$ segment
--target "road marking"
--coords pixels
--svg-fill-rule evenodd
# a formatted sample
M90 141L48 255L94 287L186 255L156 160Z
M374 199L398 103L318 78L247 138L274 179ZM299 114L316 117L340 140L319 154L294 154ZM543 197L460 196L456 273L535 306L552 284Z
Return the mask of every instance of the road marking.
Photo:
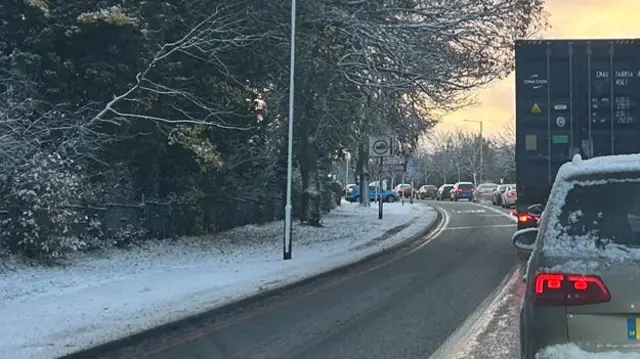
M476 203L474 203L472 204L486 209L501 215L514 221L515 222L517 222L517 218L514 216L508 213L506 213L502 211L492 207L488 206L484 204Z
M459 214L478 213L484 213L487 211L485 210L454 210L451 212Z
M428 359L465 359L469 354L464 351L469 346L469 342L475 340L477 336L483 333L492 320L495 313L499 308L508 291L520 278L517 265L508 273L496 288L461 325L450 337L446 339L443 343Z
M446 230L450 230L469 229L473 229L488 228L507 227L512 227L517 225L515 224L504 224L500 225L495 225L475 226L466 226L454 227L450 227L446 228Z
M443 220L437 229L432 232L427 238L427 240L406 254L413 253L421 249L427 245L435 239L446 229L447 229L450 222L450 217L447 211L438 206L432 205L432 207L439 211L443 216Z

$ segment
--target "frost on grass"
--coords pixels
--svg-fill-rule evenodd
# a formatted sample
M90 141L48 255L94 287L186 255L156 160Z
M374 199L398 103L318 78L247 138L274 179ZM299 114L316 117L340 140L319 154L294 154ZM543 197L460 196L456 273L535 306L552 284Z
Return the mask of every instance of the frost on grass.
M61 356L80 349L110 341L211 309L235 300L297 281L361 259L366 256L399 243L419 233L435 219L435 211L422 205L404 206L398 203L386 206L384 221L378 220L376 208L364 208L356 204L345 204L325 217L327 227L319 228L294 224L293 261L282 261L282 246L283 222L245 226L210 236L148 242L130 250L115 250L76 254L69 266L20 268L0 274L0 316L7 325L0 326L0 338L11 338L0 342L0 357L49 359ZM407 228L384 240L378 240L386 231L409 224ZM372 242L373 246L360 246Z
M582 350L575 344L565 344L548 347L544 349L536 355L536 359L640 359L640 353L623 353L615 351L598 353L589 353Z

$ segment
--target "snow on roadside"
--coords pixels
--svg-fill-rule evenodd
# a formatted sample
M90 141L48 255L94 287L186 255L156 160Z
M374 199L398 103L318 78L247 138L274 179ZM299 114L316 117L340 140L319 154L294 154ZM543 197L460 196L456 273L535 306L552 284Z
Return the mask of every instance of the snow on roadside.
M546 348L536 355L536 359L640 359L640 354L638 353L605 352L601 353L586 353L577 346L573 344L565 344L563 345L558 345Z
M293 261L281 261L283 222L246 226L203 238L188 238L178 241L158 241L137 249L126 251L113 250L99 254L77 256L69 266L57 268L20 268L0 274L0 358L22 359L31 358L53 358L120 338L201 312L353 262L399 243L421 232L436 218L436 210L423 204L385 204L385 219L377 220L377 207L363 208L356 204L345 203L324 218L325 229L295 224L293 236ZM400 226L407 227L389 238L379 240L385 232Z
M523 282L521 280L524 270L522 266L509 273L493 293L488 296L485 300L445 342L429 359L513 359L519 356L519 336L518 328L520 299L524 290Z

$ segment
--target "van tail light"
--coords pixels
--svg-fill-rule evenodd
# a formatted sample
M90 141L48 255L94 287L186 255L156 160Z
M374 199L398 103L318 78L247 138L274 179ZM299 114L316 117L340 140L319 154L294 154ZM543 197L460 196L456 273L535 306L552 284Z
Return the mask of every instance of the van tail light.
M610 293L601 278L595 275L568 274L558 273L538 273L533 284L533 305L542 306L578 306L608 302L611 298Z

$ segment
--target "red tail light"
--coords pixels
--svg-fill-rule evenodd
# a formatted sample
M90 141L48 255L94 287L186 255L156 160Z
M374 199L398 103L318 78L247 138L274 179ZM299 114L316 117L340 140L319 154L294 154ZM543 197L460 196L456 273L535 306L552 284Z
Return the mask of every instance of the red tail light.
M610 301L611 297L608 289L599 276L592 275L566 274L558 273L540 273L536 275L534 283L533 304L541 306L576 306L601 303Z
M459 188L454 191L457 193L462 193L463 190L460 188Z
M531 215L524 213L520 213L522 214L518 214L518 222L523 223L529 222L529 221L533 220L533 217Z
M511 190L507 192L507 196L515 196L516 192L512 190Z

